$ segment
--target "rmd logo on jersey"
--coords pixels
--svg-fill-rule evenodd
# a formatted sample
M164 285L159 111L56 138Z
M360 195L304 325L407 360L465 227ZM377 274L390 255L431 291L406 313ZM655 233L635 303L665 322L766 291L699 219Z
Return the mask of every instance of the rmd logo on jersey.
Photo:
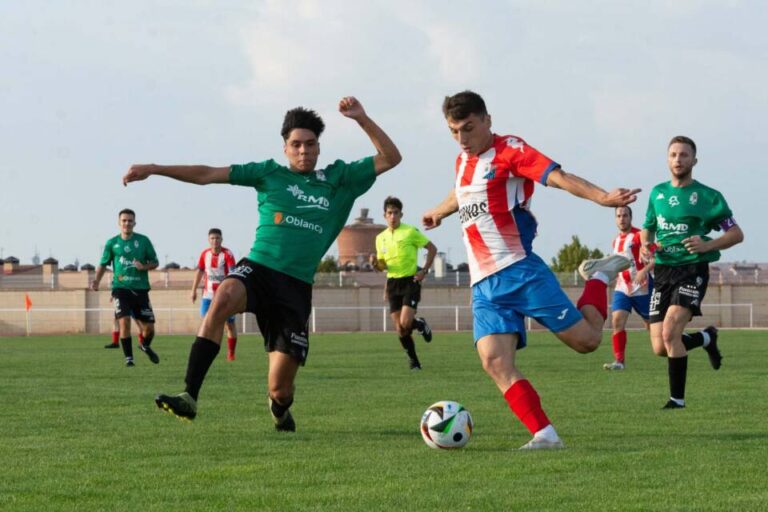
M329 210L330 203L328 199L322 196L314 197L316 196L308 195L297 185L289 185L286 190L292 194L292 196L298 200L309 204L306 205L301 205L296 208L312 208L324 210Z
M323 234L323 227L318 224L312 223L293 215L285 215L281 212L276 212L273 218L275 224L289 224L304 229L311 230L319 234Z
M674 234L681 235L687 234L689 229L688 225L684 223L677 223L667 222L665 218L661 215L657 215L657 224L659 228L666 231L670 231Z
M488 212L488 205L487 201L481 201L483 202L470 204L461 207L459 211L460 221L462 224L473 220L477 217Z

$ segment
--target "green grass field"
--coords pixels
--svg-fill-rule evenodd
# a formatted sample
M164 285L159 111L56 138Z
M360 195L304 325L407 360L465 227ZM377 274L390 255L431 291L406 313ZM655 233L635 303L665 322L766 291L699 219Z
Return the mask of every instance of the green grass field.
M241 337L237 361L230 363L221 355L213 365L200 396L198 419L184 423L154 407L155 393L181 391L191 337L158 337L154 345L162 360L157 367L139 352L135 369L125 368L120 350L104 350L105 337L0 338L0 511L71 511L318 510L491 510L765 510L768 505L768 433L766 407L768 346L765 331L729 331L720 335L725 360L721 371L711 371L704 351L691 353L686 410L660 411L668 396L665 360L652 356L645 333L630 332L626 372L608 373L600 367L611 358L609 335L595 354L577 355L548 334L532 334L529 347L518 354L518 364L539 391L546 410L567 446L563 451L523 452L515 450L530 438L481 369L468 334L438 333L430 346L417 340L424 371L410 372L394 334L313 335L309 364L299 374L294 412L298 427L297 434L275 433L266 408L266 358L258 337ZM424 408L441 399L461 401L471 412L476 425L472 441L461 451L430 450L422 441L417 427Z

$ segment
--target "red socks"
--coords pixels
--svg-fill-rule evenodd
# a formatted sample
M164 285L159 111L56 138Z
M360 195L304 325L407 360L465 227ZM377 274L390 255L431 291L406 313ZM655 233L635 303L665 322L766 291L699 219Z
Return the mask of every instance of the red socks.
M119 331L113 331L112 334L112 342L114 345L118 345L119 343Z
M228 352L227 356L227 360L231 361L235 359L235 350L237 342L237 338L233 338L229 337L227 339Z
M532 435L551 424L542 408L539 396L526 378L515 382L504 394L504 396L512 411L529 430Z
M595 307L604 319L607 318L607 285L599 279L591 279L586 282L583 292L577 304L577 307L580 311L584 305L591 305Z
M612 342L614 355L617 362L624 363L626 343L627 343L627 332L623 330L619 332L612 335Z

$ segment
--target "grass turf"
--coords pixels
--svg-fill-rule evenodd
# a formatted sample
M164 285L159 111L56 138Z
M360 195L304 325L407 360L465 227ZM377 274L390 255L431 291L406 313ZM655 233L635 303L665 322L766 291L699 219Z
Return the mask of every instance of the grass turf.
M64 337L0 338L0 510L27 511L330 510L763 510L767 501L768 430L765 425L765 364L768 354L764 331L722 332L723 369L712 371L701 348L691 353L686 410L661 411L668 396L665 360L652 356L646 333L630 332L625 372L606 372L600 366L611 359L609 336L596 354L577 355L546 333L532 333L528 348L518 354L518 364L540 393L544 407L567 446L563 451L523 452L515 450L530 438L482 370L467 333L436 333L433 343L416 345L425 370L412 372L394 334L314 334L308 365L299 372L294 412L298 433L275 433L266 406L266 358L258 337L241 336L236 362L228 363L222 354L213 365L200 396L197 420L183 423L156 408L152 399L157 392L181 392L191 337L158 337L153 345L162 359L156 366L135 348L137 367L125 369L121 350L103 350L104 337ZM420 438L417 425L424 408L441 399L461 401L471 412L476 425L472 441L462 451L429 450Z

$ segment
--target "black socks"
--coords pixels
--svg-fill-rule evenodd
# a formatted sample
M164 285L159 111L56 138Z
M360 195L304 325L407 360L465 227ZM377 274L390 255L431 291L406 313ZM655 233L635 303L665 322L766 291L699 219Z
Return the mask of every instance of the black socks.
M187 371L185 379L186 387L185 391L197 400L200 389L207 372L220 349L219 345L208 339L200 337L197 337L191 348L188 363Z
M688 356L673 358L668 358L668 369L670 392L670 397L674 399L684 400L685 396L685 390L687 374L687 366Z

